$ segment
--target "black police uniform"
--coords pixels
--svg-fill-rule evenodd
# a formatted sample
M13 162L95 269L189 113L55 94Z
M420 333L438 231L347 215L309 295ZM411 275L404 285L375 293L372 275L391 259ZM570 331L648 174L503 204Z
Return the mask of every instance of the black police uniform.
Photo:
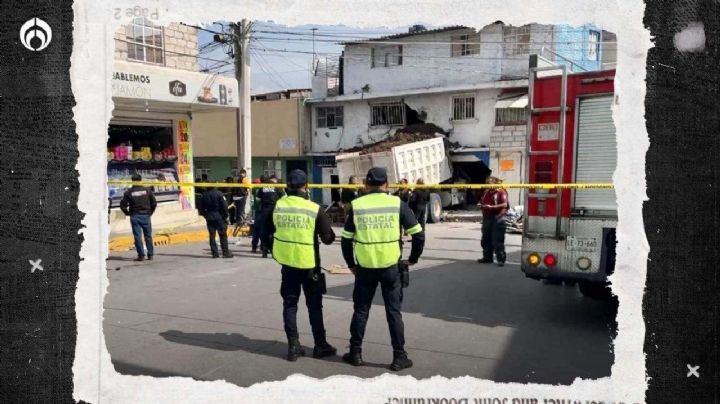
M357 266L353 249L354 240L344 237L340 239L343 256L349 268L356 268L355 281L353 294L354 310L350 328L351 335L350 344L350 353L343 358L355 365L363 364L360 353L371 306L378 284L380 285L385 307L386 317L391 337L394 355L394 366L396 359L402 358L410 363L404 350L404 325L401 312L402 294L402 288L398 264L385 269L365 269ZM412 247L408 261L412 264L416 263L423 251L425 239L424 231L412 235ZM400 221L401 229L410 229L418 224L414 214L405 202L400 203ZM367 184L384 184L387 180L387 175L384 169L380 170L373 168L368 173ZM344 230L354 234L356 231L352 209L346 220ZM401 233L397 237L402 249ZM351 359L354 354L360 361ZM372 191L375 193L383 191Z
M315 255L316 270L299 269L282 264L281 271L282 277L280 293L283 300L283 313L284 329L289 343L288 360L292 361L305 354L299 343L299 336L296 317L301 288L304 294L315 345L312 356L319 358L336 354L336 349L328 344L324 325L322 307L322 292L317 281L311 277L314 273L320 273L320 258L319 241L329 246L335 239L335 234L332 228L331 220L323 210L319 208L315 221L314 251ZM306 174L299 170L294 170L288 177L288 186L299 189L307 183ZM271 213L271 217L263 244L272 247L273 236L276 230ZM298 196L308 199L307 193L288 188L288 195Z
M273 187L264 187L258 191L257 198L260 199L260 210L258 220L255 221L260 224L259 234L261 240L266 240L268 235L269 227L272 220L272 213L276 202L280 197L284 196L284 192L281 188ZM270 247L264 242L261 245L261 249L264 257L266 257ZM253 245L253 249L257 248Z
M219 233L220 240L223 257L228 258L233 257L228 248L227 226L226 221L229 215L227 202L222 192L217 187L203 193L200 211L201 215L205 217L209 234L209 243L213 257L220 257L215 239L217 233Z
M145 253L143 246L143 235L148 259L152 259L154 254L152 232L151 216L155 211L157 204L156 199L151 189L143 186L134 185L124 193L123 197L120 204L121 211L130 218L135 247L138 255L137 261L144 259Z

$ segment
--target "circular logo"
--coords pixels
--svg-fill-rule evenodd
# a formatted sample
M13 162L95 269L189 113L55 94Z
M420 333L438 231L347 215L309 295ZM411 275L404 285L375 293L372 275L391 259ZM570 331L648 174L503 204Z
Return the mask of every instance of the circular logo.
M46 48L50 44L52 37L52 31L49 25L44 20L37 18L32 18L23 24L20 30L20 39L23 45L28 49L32 51L40 51Z

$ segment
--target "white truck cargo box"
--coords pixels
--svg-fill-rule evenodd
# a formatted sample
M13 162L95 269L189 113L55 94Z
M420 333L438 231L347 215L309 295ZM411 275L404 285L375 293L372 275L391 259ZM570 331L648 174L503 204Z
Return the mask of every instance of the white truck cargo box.
M413 183L421 178L428 184L436 184L452 178L452 173L449 161L445 153L443 137L435 138L406 144L394 147L388 151L365 154L355 153L337 154L336 161L341 183L347 183L350 176L355 175L363 178L370 168L375 166L386 167L390 183L397 183L400 179L404 178Z

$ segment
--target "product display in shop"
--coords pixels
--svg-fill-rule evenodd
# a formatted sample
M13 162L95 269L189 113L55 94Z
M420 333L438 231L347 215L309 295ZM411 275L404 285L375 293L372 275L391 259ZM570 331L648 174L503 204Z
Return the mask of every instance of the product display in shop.
M109 137L107 145L107 172L109 180L130 180L134 173L139 173L144 181L153 182L166 182L177 183L179 179L177 166L178 158L174 143L172 126L110 125L108 133ZM179 187L168 185L160 185L152 187L158 202L178 200L180 192ZM111 206L118 206L123 194L130 186L109 185L108 190L108 196L111 202Z
M140 174L143 181L154 182L167 182L178 183L177 173L174 168L146 169L140 168L136 169L130 168L108 168L108 180L131 180L132 175L136 173ZM175 198L179 191L179 187L170 185L159 185L152 187L153 191L158 199L166 199L161 197L165 195L173 195ZM109 198L120 201L124 193L130 186L108 185Z

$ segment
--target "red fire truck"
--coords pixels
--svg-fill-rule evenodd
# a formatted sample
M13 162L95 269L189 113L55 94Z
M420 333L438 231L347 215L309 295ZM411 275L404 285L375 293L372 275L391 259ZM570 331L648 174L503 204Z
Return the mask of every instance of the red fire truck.
M576 73L569 73L566 66L549 65L535 59L531 61L529 79L529 109L526 175L528 183L611 183L617 162L616 139L611 107L616 101L614 93L614 70ZM584 295L597 298L610 297L607 276L614 272L617 216L617 203L614 189L536 189L525 190L525 214L522 244L522 271L530 278L552 281L577 282L580 290Z

